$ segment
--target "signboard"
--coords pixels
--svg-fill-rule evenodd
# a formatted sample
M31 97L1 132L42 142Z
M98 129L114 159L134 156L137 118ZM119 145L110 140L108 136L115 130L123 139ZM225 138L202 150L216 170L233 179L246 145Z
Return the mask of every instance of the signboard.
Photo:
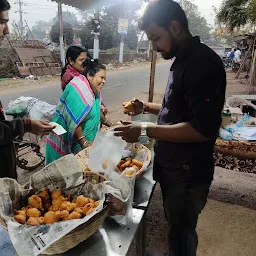
M120 17L118 24L118 33L123 35L127 35L128 27L128 19L121 19Z

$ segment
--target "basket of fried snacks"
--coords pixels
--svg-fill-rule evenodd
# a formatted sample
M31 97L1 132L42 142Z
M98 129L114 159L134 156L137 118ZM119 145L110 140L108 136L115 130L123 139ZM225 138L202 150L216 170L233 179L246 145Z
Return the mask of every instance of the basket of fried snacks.
M133 176L134 170L136 171L136 179L139 179L146 172L151 161L151 153L149 149L145 146L140 143L134 143L132 144L128 144L123 153L123 156L116 168L115 171L119 173L126 171L125 174L127 176ZM77 153L76 157L80 163L81 167L84 171L90 171L87 165L88 163L89 154L90 150L90 147L89 147Z
M109 208L105 203L104 182L106 178L96 173L84 173L81 169L80 165L76 158L72 155L68 155L52 163L37 173L31 176L29 189L22 187L16 180L4 178L0 180L0 218L2 226L7 230L18 255L32 256L42 254L60 254L65 252L87 239L97 231L107 216Z

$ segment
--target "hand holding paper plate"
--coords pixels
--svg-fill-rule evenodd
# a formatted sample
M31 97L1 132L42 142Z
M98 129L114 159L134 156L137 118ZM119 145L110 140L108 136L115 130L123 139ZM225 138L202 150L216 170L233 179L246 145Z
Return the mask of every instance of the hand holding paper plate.
M53 122L49 123L54 126L56 127L52 130L52 131L58 135L61 135L66 133L67 132L60 124Z

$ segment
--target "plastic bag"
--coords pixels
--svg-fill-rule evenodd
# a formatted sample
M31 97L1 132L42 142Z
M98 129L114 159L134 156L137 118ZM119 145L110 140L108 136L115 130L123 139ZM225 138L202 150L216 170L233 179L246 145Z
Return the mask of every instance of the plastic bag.
M53 119L56 111L56 107L55 105L51 105L46 102L40 101L39 101L35 103L29 111L29 116L31 120L41 120L51 122Z
M26 111L28 115L31 120L41 120L51 122L55 114L56 109L56 105L51 105L46 102L38 100L37 98L20 96L17 100L11 101L8 105L9 109L21 108L26 109Z
M127 144L125 141L120 138L115 136L113 131L109 131L105 132L99 132L96 136L89 153L88 166L91 171L99 173L103 173L110 178L114 175L114 171L122 157L123 151Z
M134 169L134 174L130 177L125 176L126 172L131 172L131 170L128 170L117 176L117 178L110 181L106 181L105 184L107 202L108 202L110 206L109 217L113 219L118 223L121 225L126 225L132 220L133 216L132 212L133 206L132 208L133 203L134 193L134 188L135 182L136 172Z

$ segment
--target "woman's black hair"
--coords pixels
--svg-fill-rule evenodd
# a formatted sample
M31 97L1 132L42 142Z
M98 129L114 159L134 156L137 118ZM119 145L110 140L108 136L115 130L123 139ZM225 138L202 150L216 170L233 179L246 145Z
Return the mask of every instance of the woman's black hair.
M64 68L62 69L61 78L62 78L66 71L67 64L68 65L69 65L69 61L70 57L74 62L82 52L86 52L87 56L87 58L91 58L91 56L89 52L86 48L80 46L74 45L72 46L71 46L67 49L66 56L66 64Z
M86 76L88 75L93 77L97 73L101 70L106 70L106 68L103 64L99 63L99 60L97 59L93 60L95 59L88 59L84 62L85 70L83 71L83 75Z

